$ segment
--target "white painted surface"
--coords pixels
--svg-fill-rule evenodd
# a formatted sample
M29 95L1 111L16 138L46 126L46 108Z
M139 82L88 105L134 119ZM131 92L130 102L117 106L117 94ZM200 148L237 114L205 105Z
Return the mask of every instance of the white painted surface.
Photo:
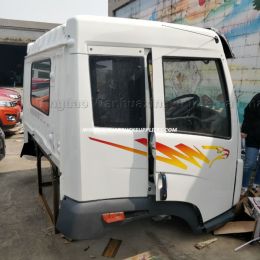
M147 157L100 143L91 141L90 137L141 150L147 152L146 147L134 141L139 138L147 138L147 133L135 133L127 128L116 132L112 129L94 127L88 61L88 56L94 52L109 55L130 55L143 56L145 52L137 50L153 47L154 77L153 83L156 100L164 100L161 59L163 55L171 56L204 57L219 58L222 62L227 81L229 98L232 103L232 136L230 140L190 135L177 135L173 138L164 132L156 135L157 140L172 147L181 141L190 146L215 145L226 147L230 150L230 157L226 160L219 161L209 169L204 166L200 171L195 167L191 167L189 172L177 171L167 164L161 162L157 164L157 172L170 172L168 179L168 200L177 201L182 201L194 204L201 210L203 220L206 221L222 213L232 207L237 158L239 154L237 145L240 141L235 97L228 69L221 44L215 44L215 32L198 28L176 25L171 25L170 29L163 23L112 18L90 17L79 17L68 20L66 27L62 26L49 32L40 38L28 48L28 57L26 61L24 83L24 120L25 132L30 132L58 166L62 173L60 181L61 187L61 196L66 195L78 201L86 201L112 198L135 197L146 197L148 192L148 162ZM55 76L51 90L51 102L61 101L61 108L51 108L49 116L43 115L30 105L30 66L33 61L39 60L51 57L52 67L52 72ZM155 112L155 127L165 127L165 117L163 108L158 108ZM88 105L75 108L66 105L74 101L79 102L84 101Z

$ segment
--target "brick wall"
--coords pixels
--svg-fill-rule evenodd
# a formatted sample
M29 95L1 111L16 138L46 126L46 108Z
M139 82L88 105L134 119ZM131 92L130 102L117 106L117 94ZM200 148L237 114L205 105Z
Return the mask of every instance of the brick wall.
M253 96L260 91L260 4L260 0L135 0L119 9L115 12L115 16L163 21L168 22L185 24L203 27L215 27L225 34L230 43L236 58L236 59L229 61L229 65L238 102L238 107L240 119L242 121L244 108Z

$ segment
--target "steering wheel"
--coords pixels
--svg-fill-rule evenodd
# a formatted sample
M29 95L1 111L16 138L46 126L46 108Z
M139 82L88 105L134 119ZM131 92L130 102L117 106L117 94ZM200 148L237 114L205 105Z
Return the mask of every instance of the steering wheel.
M166 117L181 117L185 116L190 115L192 111L196 108L200 101L200 99L198 95L194 94L186 94L172 99L168 101L165 103L166 107Z

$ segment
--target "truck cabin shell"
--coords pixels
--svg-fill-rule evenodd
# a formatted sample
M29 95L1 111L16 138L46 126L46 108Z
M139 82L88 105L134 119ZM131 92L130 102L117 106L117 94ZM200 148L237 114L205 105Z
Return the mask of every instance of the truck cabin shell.
M29 45L25 61L24 84L24 126L25 136L22 154L37 155L38 161L39 193L41 193L41 175L40 164L41 156L45 155L52 163L55 193L54 222L57 229L71 239L84 239L94 237L108 227L113 222L120 222L145 216L162 215L175 215L185 219L194 231L210 230L233 217L232 209L239 199L242 179L242 161L240 157L240 136L235 97L226 57L231 57L232 53L225 39L213 30L159 22L107 17L79 16L70 19L64 24L48 32Z

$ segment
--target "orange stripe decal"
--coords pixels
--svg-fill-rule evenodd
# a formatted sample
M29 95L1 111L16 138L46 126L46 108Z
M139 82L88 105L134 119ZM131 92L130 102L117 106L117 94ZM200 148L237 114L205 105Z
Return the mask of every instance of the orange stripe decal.
M94 141L109 145L120 149L132 152L140 155L147 156L147 152L140 150L136 149L121 145L106 141L105 141L98 139L90 137L89 138L89 139Z
M161 143L156 142L156 150L161 153L165 155L166 157L161 156L157 155L156 160L175 166L184 170L188 169L187 161L188 162L202 169L202 164L198 160L203 161L201 162L208 164L210 168L214 162L218 160L227 159L229 156L230 152L229 150L219 146L202 146L203 149L208 150L214 150L217 152L217 156L212 160L211 160L195 146L192 148L186 145L181 143L175 146L175 149L167 146ZM120 149L138 154L143 156L147 156L148 152L137 149L110 142L90 137L88 139L98 142L115 147ZM148 142L147 138L142 138L134 140L147 147L148 146Z

